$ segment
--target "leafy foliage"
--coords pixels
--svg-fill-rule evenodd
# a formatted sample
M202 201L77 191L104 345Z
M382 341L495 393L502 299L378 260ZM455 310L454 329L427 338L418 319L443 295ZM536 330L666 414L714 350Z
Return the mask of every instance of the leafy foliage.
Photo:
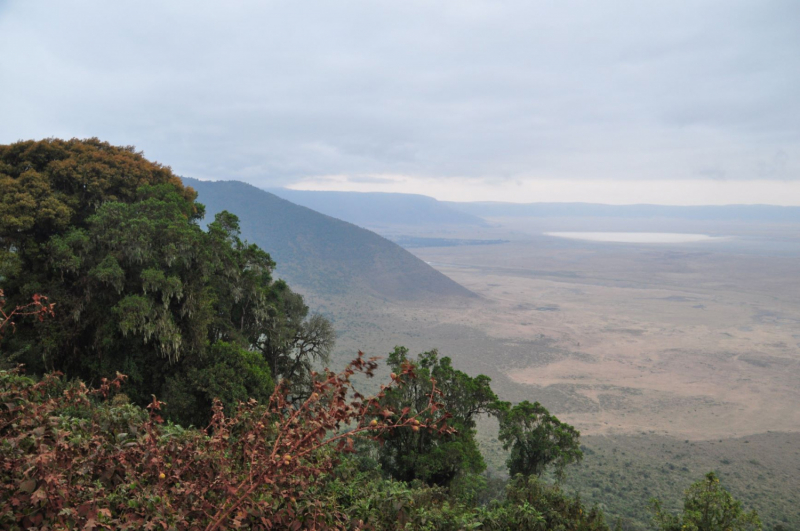
M15 319L22 317L35 316L41 323L48 316L54 316L54 309L55 303L48 303L47 298L34 293L31 303L17 306L12 310L6 311L5 307L6 301L4 291L0 288L0 337L1 339L6 328L10 328L14 332L16 327Z
M461 473L480 473L486 467L475 440L475 419L478 415L494 411L497 399L489 384L491 379L482 375L473 378L453 367L449 357L440 358L436 350L420 354L416 361L409 360L407 348L397 347L387 360L393 371L393 378L404 384L385 392L381 402L389 406L413 412L420 412L426 408L426 397L430 392L433 381L439 388L444 409L430 411L428 419L438 421L443 419L454 429L454 433L441 434L413 428L384 433L380 454L381 466L394 478L405 481L420 480L433 485L448 485ZM410 381L404 381L401 375L406 367L410 367L421 377Z
M538 402L532 404L526 400L510 408L506 407L500 414L500 429L498 437L506 450L510 449L510 454L507 462L510 474L534 475L541 476L549 465L555 467L557 476L561 477L566 466L582 459L582 452L579 445L579 432L573 427L560 421Z
M568 496L556 486L545 485L539 478L518 476L505 487L504 496L482 506L474 506L444 487L382 479L378 474L355 471L346 463L337 470L335 479L327 489L335 495L337 504L345 508L351 520L368 529L399 530L458 531L472 529L495 531L519 530L526 531L572 530L591 531L608 531L602 511L596 508L586 509L578 497Z
M371 375L377 364L360 356L341 373L326 372L314 383L314 392L304 402L289 402L287 388L279 385L265 406L252 399L240 404L232 416L226 416L219 401L214 402L212 420L207 431L191 430L163 424L159 415L161 403L154 398L146 411L120 400L97 404L97 397L108 397L123 384L123 375L91 391L83 383L68 383L54 373L37 382L14 371L0 371L0 402L7 404L0 412L0 525L7 529L36 527L63 528L138 529L145 528L214 529L247 527L253 529L343 528L349 525L348 515L321 490L319 480L331 474L341 455L354 451L356 438L417 425L435 431L450 431L444 422L424 425L416 415L389 410L375 398L365 398L353 390L350 377L358 373ZM429 408L437 407L435 387L429 398ZM404 378L415 378L409 367ZM386 420L372 419L378 413Z
M308 375L313 362L326 359L335 338L329 323L319 316L308 317L308 307L282 282L271 279L274 263L266 252L240 239L238 218L227 212L220 212L204 232L197 223L205 209L194 201L196 194L165 167L148 161L131 148L119 148L94 140L24 142L0 147L0 271L10 302L19 305L38 292L59 303L59 313L41 327L20 326L17 333L6 337L1 346L6 362L21 362L38 375L56 369L91 382L119 372L129 375L128 393L134 402L144 406L153 394L170 398L164 413L186 425L207 423L212 398L221 397L228 411L246 397L264 398L271 393L273 378L291 378L296 395L307 394L311 384ZM260 361L249 351L260 352Z
M266 323L264 332L256 338L253 346L264 358L273 374L279 375L286 380L292 383L292 393L299 398L305 397L310 391L311 385L309 377L314 366L328 363L331 350L335 342L335 332L329 320L317 314L309 316L308 309L300 295L292 292L284 282L278 281L272 285L272 294L282 311L276 314Z
M8 253L8 246L30 249L33 255L36 247L46 244L52 234L66 231L70 227L85 228L87 220L102 203L109 201L132 202L140 185L172 184L188 202L196 196L192 188L184 188L179 180L167 167L148 161L132 147L116 147L96 139L66 141L55 139L42 141L26 141L0 147L0 187L4 192L0 198L0 236ZM20 255L21 265L28 266L35 264L26 260L26 256ZM203 210L197 209L192 212L193 217L201 215Z
M232 414L236 404L252 398L266 404L274 387L269 367L266 360L257 352L249 351L235 344L219 341L212 345L202 363L197 365L188 365L185 371L177 373L167 379L164 388L165 411L183 412L172 416L180 417L199 427L207 421L207 412L211 410L215 399L222 401L226 414Z
M569 497L557 486L549 486L536 477L518 475L507 485L505 502L496 505L495 514L489 513L484 521L485 528L499 530L503 529L542 530L573 529L583 531L605 531L609 529L605 522L603 513L597 507L586 510L579 497Z
M655 521L661 531L732 531L761 530L762 526L756 511L745 512L740 502L734 499L728 491L722 487L715 473L710 471L704 479L695 483L686 490L684 501L684 506L682 514L678 516L666 513L658 500L652 500Z

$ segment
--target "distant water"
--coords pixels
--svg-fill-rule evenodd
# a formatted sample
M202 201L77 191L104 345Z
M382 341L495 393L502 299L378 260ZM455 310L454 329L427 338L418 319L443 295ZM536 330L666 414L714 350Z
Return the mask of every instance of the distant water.
M634 243L687 243L727 240L730 238L724 237L717 237L701 234L679 233L659 233L637 232L548 232L544 235L573 239L603 242Z

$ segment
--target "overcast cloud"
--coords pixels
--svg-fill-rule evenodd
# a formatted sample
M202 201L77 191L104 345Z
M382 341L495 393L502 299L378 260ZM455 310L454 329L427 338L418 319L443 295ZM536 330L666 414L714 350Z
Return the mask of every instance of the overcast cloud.
M209 179L239 179L261 186L417 192L457 200L662 202L675 204L753 202L800 205L800 4L796 0L624 1L291 1L274 2L122 1L0 1L0 144L28 138L93 136L142 149L149 158L172 166L178 174Z

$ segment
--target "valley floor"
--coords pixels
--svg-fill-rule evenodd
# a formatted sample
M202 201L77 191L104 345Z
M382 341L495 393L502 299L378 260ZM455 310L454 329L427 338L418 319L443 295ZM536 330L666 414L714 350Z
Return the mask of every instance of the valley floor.
M800 285L800 261L792 258L737 255L704 252L701 244L680 250L633 246L610 250L603 246L547 247L547 242L517 242L504 245L502 259L475 247L416 249L417 254L483 298L468 309L432 310L440 321L472 327L514 349L528 350L525 364L516 360L499 369L514 383L526 385L587 434L656 432L694 439L739 436L773 430L800 431Z
M787 518L796 525L798 516L780 505L800 492L800 434L800 253L795 241L787 245L778 242L747 234L726 242L701 242L689 244L610 244L566 240L516 231L506 244L412 248L416 255L480 296L475 301L399 304L368 299L340 300L310 299L311 304L334 318L340 336L336 355L345 357L361 349L372 355L386 355L397 344L417 352L437 348L468 374L487 373L495 390L504 400L536 400L581 430L588 449L586 463L575 472L590 501L607 504L633 496L657 495L676 500L686 486L714 467L748 499L761 499L754 505L767 511L766 519L776 524ZM490 428L482 429L481 440L489 463L499 470L505 457ZM642 492L641 477L648 469L653 485ZM626 448L627 460L614 453L613 447ZM452 238L479 238L483 235L447 234ZM609 507L611 514L627 514L624 507ZM612 481L626 476L631 482ZM496 231L482 237L497 238Z

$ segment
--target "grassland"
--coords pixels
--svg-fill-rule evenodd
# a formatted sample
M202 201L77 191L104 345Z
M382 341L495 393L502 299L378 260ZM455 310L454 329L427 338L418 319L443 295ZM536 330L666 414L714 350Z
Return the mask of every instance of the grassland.
M412 252L481 297L460 303L404 304L372 299L327 299L310 296L311 304L333 318L340 335L336 356L343 359L359 349L383 356L399 343L417 352L436 347L466 372L488 374L497 392L506 400L537 400L583 431L587 457L583 465L574 470L572 483L588 501L601 504L613 515L625 516L625 528L638 529L648 525L647 500L654 496L677 504L683 490L709 470L716 469L735 495L759 510L768 526L800 527L796 501L800 490L800 435L800 245L797 227L718 226L714 231L687 225L678 229L733 236L729 241L675 245L600 244L536 236L538 230L553 230L551 226L526 229L522 221L514 220L516 232L499 227L467 232L415 232L415 236L511 240L499 245L431 247L414 248ZM481 443L491 467L502 469L503 455L489 421L481 423ZM586 230L586 226L571 226L567 230Z
M647 529L651 515L647 509L649 500L654 497L664 501L677 514L684 489L711 470L716 471L723 485L746 506L758 510L767 530L779 525L787 529L798 529L800 525L800 506L797 502L800 484L800 433L771 432L746 437L696 441L677 439L673 437L645 434L606 437L592 436L584 438L585 458L582 464L573 468L566 485L579 493L587 503L600 505L611 518L622 518L625 529Z

